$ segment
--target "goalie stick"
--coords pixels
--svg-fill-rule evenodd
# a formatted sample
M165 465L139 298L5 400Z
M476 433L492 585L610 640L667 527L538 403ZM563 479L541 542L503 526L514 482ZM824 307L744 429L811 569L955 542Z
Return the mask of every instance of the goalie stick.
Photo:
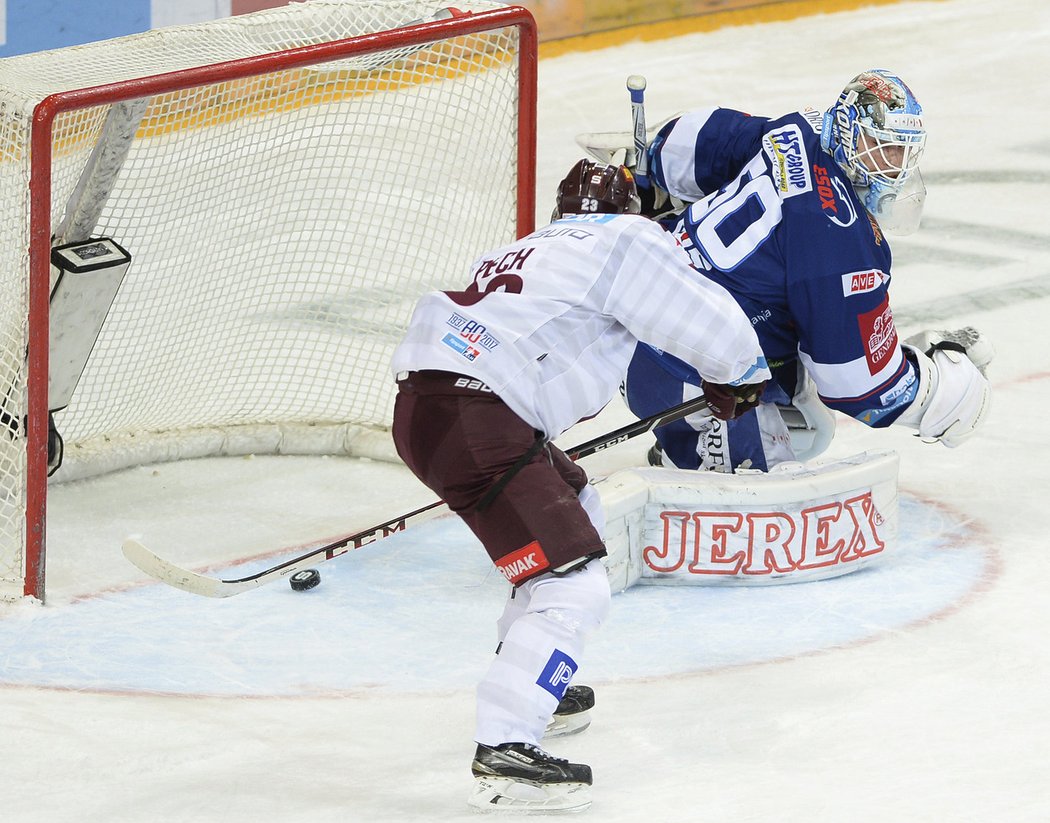
M633 126L633 136L636 166L635 175L639 186L649 188L648 174L647 139L644 106L644 94L647 83L645 77L640 75L630 75L627 79L626 83L631 99Z
M126 558L143 572L160 581L189 593L216 598L229 597L287 577L314 564L326 561L406 529L409 523L421 522L435 515L444 502L439 500L362 531L342 538L272 567L245 577L233 579L215 578L182 568L158 556L137 540L129 538L124 541L122 550ZM684 402L659 413L627 425L565 451L572 461L589 456L692 414L708 410L707 401L701 396Z

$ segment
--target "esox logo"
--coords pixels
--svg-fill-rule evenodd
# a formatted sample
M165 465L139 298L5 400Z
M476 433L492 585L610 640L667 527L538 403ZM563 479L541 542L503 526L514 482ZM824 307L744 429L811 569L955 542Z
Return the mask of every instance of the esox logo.
M885 521L874 504L870 490L839 502L827 502L797 511L740 512L728 511L663 511L658 515L663 524L663 546L645 546L642 560L651 571L666 574L685 572L692 575L749 576L787 575L850 562L884 551L885 543L878 531Z
M538 540L527 545L498 559L495 563L497 569L510 583L515 585L538 572L549 568L550 564Z
M857 213L848 195L844 190L844 186L838 178L832 178L828 173L827 168L813 163L813 168L815 188L820 199L823 213L835 224L844 227L852 225L857 220ZM840 203L843 207L841 214L839 207Z

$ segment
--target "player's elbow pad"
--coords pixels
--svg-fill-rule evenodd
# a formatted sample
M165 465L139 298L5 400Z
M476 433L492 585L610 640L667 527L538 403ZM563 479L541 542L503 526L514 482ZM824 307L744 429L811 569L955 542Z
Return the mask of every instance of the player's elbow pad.
M915 400L895 422L917 430L920 437L928 442L939 441L952 449L970 438L987 415L990 407L990 385L985 377L964 352L949 348L934 348L929 355L905 342L903 347L908 358L916 365L919 375L919 386Z

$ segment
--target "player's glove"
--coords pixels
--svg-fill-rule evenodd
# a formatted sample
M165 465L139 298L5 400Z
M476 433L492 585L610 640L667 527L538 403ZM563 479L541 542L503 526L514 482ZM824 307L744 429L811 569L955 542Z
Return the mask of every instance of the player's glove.
M954 448L971 437L988 414L990 407L990 385L984 372L994 355L994 348L975 329L967 328L951 331L928 331L909 337L903 344L905 355L917 367L919 381L914 400L894 423L917 429L921 438L929 442L938 441L950 448Z
M754 408L758 405L765 383L752 383L735 386L731 385L713 383L702 379L702 385L704 396L713 415L722 420L731 420Z
M684 201L672 196L665 190L650 180L648 186L638 186L638 190L641 206L640 214L654 220L661 220L677 214L683 210L688 204ZM636 170L631 168L632 174Z
M995 350L991 343L974 328L969 326L952 330L926 330L908 337L903 341L932 358L935 350L953 350L963 352L982 374L986 374L987 367L995 356Z

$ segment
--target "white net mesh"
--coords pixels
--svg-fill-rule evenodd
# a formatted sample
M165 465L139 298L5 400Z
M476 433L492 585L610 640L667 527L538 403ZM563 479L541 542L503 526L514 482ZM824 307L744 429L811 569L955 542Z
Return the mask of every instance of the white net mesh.
M394 390L387 363L417 297L429 289L459 285L468 262L483 249L509 241L516 233L519 73L517 28L510 26L415 47L260 73L247 79L206 83L151 98L90 235L113 237L133 258L69 406L55 415L66 444L66 478L132 462L234 450L346 450L356 431L388 426ZM119 82L395 28L435 13L437 6L419 2L314 0L271 11L0 61L0 256L0 399L5 427L0 438L0 585L21 589L25 535L25 446L30 130L35 105L52 92ZM51 232L60 226L92 151L97 147L109 105L62 113L54 123ZM296 446L289 432L313 429L321 438ZM456 7L477 12L502 8L498 3L470 2Z

